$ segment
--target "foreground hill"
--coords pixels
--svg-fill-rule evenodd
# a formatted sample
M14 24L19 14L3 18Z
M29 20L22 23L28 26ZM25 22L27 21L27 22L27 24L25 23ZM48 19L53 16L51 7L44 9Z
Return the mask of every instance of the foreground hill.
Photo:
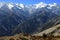
M60 36L60 24L56 25L52 27L41 32L40 33L34 34L32 35L39 36L43 36L43 34L51 35L49 34L51 34L55 36Z
M19 34L12 36L8 36L0 37L0 40L60 40L60 36L53 36L51 35L46 37L42 36L36 36L28 35L20 33L21 34Z

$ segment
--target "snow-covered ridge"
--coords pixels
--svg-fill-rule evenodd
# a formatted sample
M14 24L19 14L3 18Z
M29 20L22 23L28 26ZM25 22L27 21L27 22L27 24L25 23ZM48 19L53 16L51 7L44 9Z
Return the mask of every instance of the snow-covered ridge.
M59 10L60 6L60 4L58 7L56 3L51 4L47 4L43 2L38 3L36 4L30 5L26 5L19 3L21 4L15 3L1 3L0 1L0 8L4 10L7 9L11 10L12 12L13 8L15 10L16 9L17 11L17 8L24 11L24 12L28 11L29 13L30 14L31 14L37 10L41 8L53 9L53 7L57 7L54 9L58 8Z
M8 3L1 3L0 1L0 9L3 5L7 5L9 8L10 9L15 6L20 6L20 8L28 7L29 8L38 8L47 7L45 6L49 5L49 7L56 6L58 4L55 3L51 4L47 4L42 2L38 3L39 4L28 5L20 4Z

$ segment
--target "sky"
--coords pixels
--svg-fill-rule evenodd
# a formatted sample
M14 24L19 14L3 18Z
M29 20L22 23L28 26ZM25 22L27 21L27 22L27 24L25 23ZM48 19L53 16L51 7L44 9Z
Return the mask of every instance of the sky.
M0 0L0 2L11 3L9 2L15 3L19 3L20 4L21 3L27 5L29 5L32 4L30 5L35 4L42 2L47 3L47 4L50 3L55 3L60 4L60 0Z

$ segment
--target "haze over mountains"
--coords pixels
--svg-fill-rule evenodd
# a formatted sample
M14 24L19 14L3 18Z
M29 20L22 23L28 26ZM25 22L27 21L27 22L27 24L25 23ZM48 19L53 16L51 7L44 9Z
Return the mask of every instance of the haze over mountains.
M31 34L38 33L47 29L58 24L60 24L60 5L59 5L55 3L51 4L47 4L42 2L37 4L31 5L25 5L21 4L7 3L0 3L0 36L6 36L7 34L7 36L16 34L21 33Z

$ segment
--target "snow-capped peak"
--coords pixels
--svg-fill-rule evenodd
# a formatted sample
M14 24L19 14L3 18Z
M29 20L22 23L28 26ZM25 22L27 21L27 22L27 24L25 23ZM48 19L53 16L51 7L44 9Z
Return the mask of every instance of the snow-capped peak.
M24 5L22 4L18 5L22 8L24 8Z
M55 3L51 4L49 4L50 7L58 5Z
M47 4L50 6L46 8L51 9L52 9L53 6L57 6L57 4L55 3L51 4Z
M47 6L47 4L42 2L41 2L37 4L35 4L36 8L41 8Z
M13 3L1 3L0 1L0 8L4 6L9 7L7 8L12 9L13 6L14 8Z

